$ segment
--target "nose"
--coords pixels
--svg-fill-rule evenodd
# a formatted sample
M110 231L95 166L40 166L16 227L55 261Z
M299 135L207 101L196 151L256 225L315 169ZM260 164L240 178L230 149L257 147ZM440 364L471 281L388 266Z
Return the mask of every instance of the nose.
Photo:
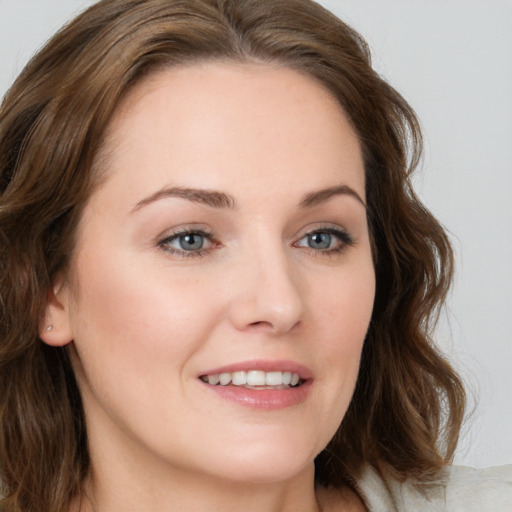
M230 309L231 321L238 330L245 331L265 332L274 336L284 334L296 328L301 322L305 311L300 276L293 269L284 250L271 252L267 251L261 251L253 252L240 264L239 271L235 273L233 287L233 298Z

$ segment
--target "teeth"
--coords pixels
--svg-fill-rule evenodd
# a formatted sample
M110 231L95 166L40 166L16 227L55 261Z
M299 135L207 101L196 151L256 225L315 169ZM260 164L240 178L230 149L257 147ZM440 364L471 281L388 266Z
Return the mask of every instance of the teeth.
M229 373L214 374L202 376L201 379L211 385L220 385L225 386L231 384L235 386L245 386L249 387L260 386L278 386L295 387L301 382L298 373L275 371L267 372L255 370L249 371L240 371Z
M224 386L230 383L232 379L232 374L230 373L221 373L219 376L220 384Z
M239 386L247 384L247 375L245 371L240 371L238 372L233 372L232 375L232 382L234 385Z
M219 375L215 374L213 375L209 375L207 378L208 383L212 385L217 385L220 381Z
M265 373L264 371L249 371L247 375L247 384L251 386L263 386L266 384Z
M282 378L282 372L268 372L265 377L265 384L269 386L283 385Z

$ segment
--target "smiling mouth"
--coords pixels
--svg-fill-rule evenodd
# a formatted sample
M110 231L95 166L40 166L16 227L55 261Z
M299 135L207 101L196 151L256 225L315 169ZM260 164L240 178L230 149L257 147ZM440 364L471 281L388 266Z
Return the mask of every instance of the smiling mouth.
M289 389L299 387L305 382L300 377L298 373L277 371L268 372L257 370L246 371L226 372L218 374L212 374L199 376L201 380L206 383L213 386L235 386L258 390L271 389Z

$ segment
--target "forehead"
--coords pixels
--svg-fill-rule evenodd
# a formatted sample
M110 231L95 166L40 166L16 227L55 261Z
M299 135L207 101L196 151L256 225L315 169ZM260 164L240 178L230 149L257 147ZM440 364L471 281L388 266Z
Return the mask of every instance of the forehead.
M117 110L109 127L104 146L105 162L102 166L108 175L116 175L118 179L136 170L147 178L160 168L160 180L178 182L186 178L185 185L218 188L220 178L226 178L231 186L238 179L253 179L256 175L284 185L293 172L298 179L309 180L339 182L350 169L351 184L364 198L364 176L360 144L342 108L333 95L313 78L291 69L263 64L244 64L229 62L207 62L161 70L142 80L125 97Z

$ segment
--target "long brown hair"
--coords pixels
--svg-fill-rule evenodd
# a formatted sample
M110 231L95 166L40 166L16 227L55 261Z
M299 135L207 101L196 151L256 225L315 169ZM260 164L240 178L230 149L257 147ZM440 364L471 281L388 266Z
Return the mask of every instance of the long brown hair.
M122 97L140 79L159 68L208 59L270 63L285 66L314 77L340 101L359 137L365 160L369 224L372 236L377 282L376 299L353 400L334 438L316 460L316 483L335 486L352 485L366 463L402 479L413 476L424 482L439 472L453 457L464 410L465 397L461 381L431 341L431 331L452 279L452 253L446 233L418 199L411 187L410 177L421 155L421 135L415 114L401 96L372 70L368 48L359 34L311 0L105 0L91 7L53 37L26 67L3 100L0 113L0 467L2 503L6 511L66 512L90 470L85 422L79 392L65 349L46 346L37 335L45 311L46 295L57 272L65 270L73 249L75 232L83 206L101 176L101 159L96 158L109 122Z

